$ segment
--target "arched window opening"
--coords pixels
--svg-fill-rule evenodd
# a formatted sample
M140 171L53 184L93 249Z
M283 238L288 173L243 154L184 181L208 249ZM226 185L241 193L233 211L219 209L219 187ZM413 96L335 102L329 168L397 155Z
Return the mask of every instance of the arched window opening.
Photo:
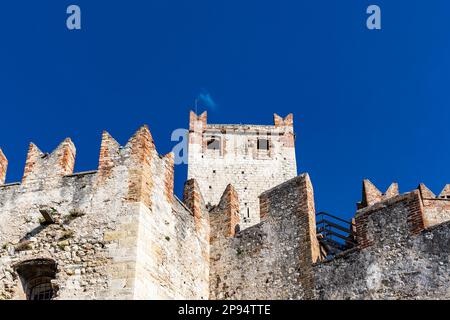
M51 300L55 295L55 290L52 284L52 280L56 278L56 264L53 260L47 259L36 259L34 260L29 260L18 264L15 268L20 278L27 300Z
M27 296L28 300L51 300L53 297L53 289L51 283L52 278L46 277L38 277L28 282L27 287Z

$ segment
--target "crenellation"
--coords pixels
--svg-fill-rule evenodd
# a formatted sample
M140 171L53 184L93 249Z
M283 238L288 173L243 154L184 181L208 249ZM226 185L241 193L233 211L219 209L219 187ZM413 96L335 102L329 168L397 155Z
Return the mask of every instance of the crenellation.
M75 146L71 140L72 139L68 138L64 140L64 141L56 150L55 152L59 162L58 162L61 172L62 175L69 175L73 173L75 162L76 151Z
M153 176L151 175L153 162L156 161L155 156L157 156L154 144L153 139L147 126L142 126L130 139L126 145L123 152L128 155L130 180L129 184L127 200L131 202L143 202L151 211L152 207L152 191L154 184Z
M107 179L110 175L113 168L117 165L121 158L120 151L120 145L107 131L103 131L100 150L98 168L98 176L100 181Z
M448 284L448 274L450 270L448 263L450 236L450 215L435 224L427 224L427 206L437 205L428 203L429 199L423 197L427 188L421 183L419 189L381 201L370 206L356 211L356 225L358 246L345 252L324 263L317 263L313 266L316 299L449 299ZM439 199L434 199L430 201L439 201Z
M444 188L439 195L439 198L446 199L450 199L450 184L447 184Z
M423 222L426 227L430 227L436 224L439 224L450 219L450 199L445 196L436 196L425 184L421 183L417 188L417 192L420 196L423 213ZM379 203L385 204L385 200L392 198L396 199L399 194L398 183L393 183L383 195L367 178L363 183L363 194L361 202L358 203L358 209L363 209L367 207L373 208L373 206ZM445 192L447 187L443 187Z
M211 236L210 243L213 243L215 238L219 236L228 237L234 237L236 233L240 232L240 226L239 201L238 194L234 188L230 183L223 193L219 204L211 209L210 214Z
M326 230L317 226L313 185L307 172L297 177L292 114L284 118L274 114L274 126L250 125L208 125L206 112L198 116L191 111L189 129L189 179L185 182L182 202L174 193L174 154L158 155L149 127L140 127L123 148L106 130L102 135L97 170L73 173L76 150L72 141L66 138L51 154L43 153L35 144L30 144L22 182L3 185L8 162L0 149L0 299L33 299L39 296L48 299L392 299L449 299L450 185L446 185L438 197L422 183L416 190L400 194L398 184L393 182L384 194L366 178L363 182L362 196L353 219L347 231L338 253L330 251Z
M34 167L36 166L40 159L44 157L45 155L40 150L34 143L30 143L27 155L26 160L23 177L22 179L22 183L26 182L28 177L33 171Z
M190 299L206 299L208 295L208 270L209 250L205 239L210 236L197 233L196 224L190 212L178 203L173 194L173 153L162 157L157 154L148 128L144 125L123 148L107 133L103 132L98 170L82 173L72 173L76 150L70 140L65 140L52 154L44 154L32 143L27 158L24 182L0 188L0 273L0 299L27 299L27 292L22 287L27 279L18 277L16 267L49 259L59 268L50 276L55 299L141 299L174 297ZM54 223L48 223L40 212L44 206L50 208L45 212L54 219ZM196 281L181 281L185 276ZM179 252L191 252L190 256Z
M43 181L50 183L54 180L58 180L64 176L72 174L75 163L76 149L70 138L66 138L51 154L43 153L35 144L30 143L25 166L24 173L22 180L22 184L32 184L36 182Z
M233 236L226 233L211 231L211 264L210 287L212 299L306 299L312 297L311 267L315 257L315 248L318 243L315 237L315 230L311 233L315 216L312 187L308 174L303 174L263 193L260 198L262 202L266 200L267 218L258 224L241 231ZM223 212L223 201L218 210ZM219 213L211 212L211 220L214 215Z
M442 194L446 191L448 184L438 197L423 184L420 184L418 188L421 195L424 209L424 223L426 227L431 227L435 225L440 224L449 220L450 220L450 198Z
M239 195L240 202L241 227L245 228L257 224L260 220L260 213L258 197L260 193L294 177L297 175L293 128L293 118L292 114L281 120L276 122L277 125L252 125L208 124L206 120L206 113L199 117L191 111L190 120L188 166L188 179L196 178L206 203L212 206L218 204L223 191L231 183Z
M388 188L384 195L384 199L386 199L399 195L399 188L398 183L393 182Z
M373 205L373 204L381 201L383 196L381 192L370 180L364 178L363 182L362 201L358 204L358 208L361 208Z
M371 206L377 203L395 196L399 195L399 188L397 183L392 183L388 188L384 194L368 179L363 179L362 196L362 200L357 203L357 209L361 209L366 207Z
M371 228L369 227L374 223L373 217L379 217L378 212L387 208L398 206L404 208L403 211L399 211L404 223L401 225L405 227L404 234L416 234L424 229L423 218L423 208L419 191L414 191L406 194L393 197L377 203L365 208L358 210L355 217L357 241L360 248L366 248L373 245L378 241L384 238L383 234L375 234L370 232ZM384 219L376 222L377 223L389 224L393 219L396 223L397 221L392 217L388 220ZM381 226L378 230L384 230L387 229ZM390 211L397 212L396 210L390 208Z
M274 114L274 123L275 127L281 127L285 126L288 127L292 127L293 125L293 115L292 113L283 118L276 114Z
M174 189L174 154L175 153L171 152L162 157L162 158L164 162L164 193L169 203L173 201Z
M436 196L425 184L421 183L418 187L419 192L420 192L423 199L435 199L436 197Z
M3 185L5 182L6 178L6 174L8 165L8 161L1 148L0 149L0 185Z
M190 210L196 219L200 219L204 217L207 210L201 193L198 184L195 179L190 179L185 182L184 189L183 202Z

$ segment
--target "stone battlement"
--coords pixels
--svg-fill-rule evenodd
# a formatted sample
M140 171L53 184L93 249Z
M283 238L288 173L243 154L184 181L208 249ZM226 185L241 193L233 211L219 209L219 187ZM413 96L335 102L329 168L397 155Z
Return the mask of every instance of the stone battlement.
M196 218L173 194L173 155L158 156L148 126L142 126L122 148L107 132L103 132L97 171L74 174L75 148L70 139L66 139L50 154L43 153L34 144L30 144L22 182L0 187L0 299L24 298L32 294L28 283L32 277L41 277L43 281L51 280L53 290L59 299L103 299L107 298L134 299L177 298L208 299L208 243L207 234L209 226L204 220ZM45 265L45 278L40 276L42 259L50 259L58 269L50 274ZM179 252L190 252L181 256Z
M8 161L0 149L0 299L299 299L448 299L450 241L450 185L446 186L437 197L422 183L416 190L402 194L395 182L383 193L367 179L363 181L362 200L358 203L354 221L354 238L356 245L351 249L331 258L327 253L317 229L313 184L307 172L296 177L295 151L292 145L293 120L291 115L284 118L275 115L273 128L286 128L286 136L258 135L243 140L233 132L210 136L206 124L206 113L199 116L191 113L190 132L190 177L185 183L182 202L174 194L174 154L159 155L148 127L143 125L122 147L108 132L103 132L97 170L74 173L76 148L70 139L65 139L52 153L43 153L35 144L30 144L22 180L18 183L4 184ZM259 138L267 142L268 149L260 146ZM250 216L253 220L248 223L248 208L253 209ZM248 129L236 124L236 132ZM237 150L237 141L247 148Z
M384 196L366 179L363 184L363 203L369 199L377 199L369 205L358 210L355 216L357 247L349 250L324 263L314 264L315 290L317 299L449 299L448 287L450 266L448 264L450 237L450 209L445 187L440 196L435 198L422 183L416 190L399 195L397 191Z
M423 214L424 226L429 227L450 220L450 184L446 185L437 197L425 184L421 183L417 188L417 191L420 195L421 206L423 206ZM382 203L389 199L394 198L399 195L398 183L392 183L391 185L385 193L383 193L368 180L366 178L363 183L362 201L356 204L359 210L355 215L360 215L361 213L366 211L365 208L374 206L375 204Z

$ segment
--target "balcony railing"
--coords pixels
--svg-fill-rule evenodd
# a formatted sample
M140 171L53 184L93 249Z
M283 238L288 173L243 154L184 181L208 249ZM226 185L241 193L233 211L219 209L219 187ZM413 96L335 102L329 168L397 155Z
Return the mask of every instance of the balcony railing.
M345 220L325 212L319 212L316 216L317 235L323 254L327 259L332 257L339 253L352 248L356 245L354 230L354 224L350 221Z

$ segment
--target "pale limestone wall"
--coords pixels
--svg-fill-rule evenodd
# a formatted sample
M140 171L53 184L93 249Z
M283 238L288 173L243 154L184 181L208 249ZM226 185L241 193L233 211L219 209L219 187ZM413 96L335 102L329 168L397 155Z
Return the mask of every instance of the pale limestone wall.
M12 267L18 262L40 258L51 258L57 262L58 270L56 281L61 299L106 298L131 298L134 286L134 274L136 255L136 235L137 225L136 204L121 202L127 189L108 182L105 188L95 189L95 173L71 177L64 177L51 189L40 188L38 183L30 188L26 185L7 187L0 187L0 242L2 246L0 253L0 264L5 276L9 281L0 281L0 295L4 298L14 298L14 294L20 287L20 282ZM55 215L60 222L44 227L40 223L41 215L38 210L42 206L48 206L55 209ZM14 249L22 238L31 241L30 250L19 251ZM85 215L69 221L70 212L79 212ZM64 235L74 232L70 238L63 240ZM122 177L126 179L126 171L122 171Z
M157 154L149 131L145 126L133 136L125 147L120 147L115 140L104 132L98 170L82 174L71 175L76 151L69 139L62 143L51 155L44 155L33 144L30 148L23 181L17 184L0 186L0 299L25 299L21 281L15 268L20 262L36 259L50 259L57 264L57 272L52 284L57 291L57 299L206 299L209 293L208 280L208 247L205 234L197 232L195 220L191 213L173 194L173 159L170 155L162 157ZM44 208L52 213L56 223L43 225L40 210Z
M171 203L166 202L162 189L156 189L153 194L153 213L141 203L139 213L139 227L137 247L137 266L135 299L184 299L209 299L209 269L208 256L204 253L209 251L209 243L197 232L195 221L192 215L177 198ZM156 174L154 178L157 186L162 183L162 174Z
M240 203L241 227L245 228L256 224L260 221L258 196L263 192L296 176L297 172L292 122L288 124L281 124L277 126L249 125L222 125L206 124L206 117L199 117L191 115L188 163L188 179L195 178L199 185L206 203L212 205L218 204L221 196L228 184L233 185L239 195ZM212 136L219 137L221 141L221 150L211 150L206 147L207 139ZM257 151L257 138L269 139L270 143L270 151Z

